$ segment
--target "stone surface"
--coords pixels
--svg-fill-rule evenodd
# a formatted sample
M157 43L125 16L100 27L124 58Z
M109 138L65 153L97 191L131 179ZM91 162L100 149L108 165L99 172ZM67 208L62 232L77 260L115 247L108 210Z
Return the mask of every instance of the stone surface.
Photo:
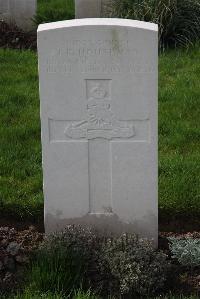
M13 256L17 255L20 249L20 245L19 244L15 242L11 242L8 246L7 248L7 252Z
M19 28L24 30L25 31L33 30L34 24L32 20L34 16L36 13L36 0L0 0L0 19L3 20L8 23L16 24Z
M105 230L134 232L138 233L142 236L153 238L156 244L158 231L157 184L157 59L157 25L138 21L117 19L81 19L40 25L38 31L38 43L41 110L44 186L45 206L45 227L47 233L63 229L67 224L76 223L93 225Z
M78 18L99 18L105 15L106 6L109 1L110 0L75 0L75 17Z

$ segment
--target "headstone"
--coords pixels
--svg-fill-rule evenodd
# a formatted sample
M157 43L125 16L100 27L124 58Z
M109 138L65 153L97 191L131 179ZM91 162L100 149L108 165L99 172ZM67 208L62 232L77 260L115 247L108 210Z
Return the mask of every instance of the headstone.
M29 31L33 29L34 28L33 17L35 16L36 12L36 0L0 0L0 19L10 24L14 24L19 28L25 31Z
M106 12L106 4L111 0L75 0L75 15L76 19L79 18L99 18L105 16Z
M61 230L69 224L86 224L93 225L102 229L117 232L135 232L142 236L153 238L156 244L158 231L157 182L157 55L157 25L138 21L119 19L81 19L40 25L38 31L38 43L41 109L44 185L45 207L45 228L47 233Z

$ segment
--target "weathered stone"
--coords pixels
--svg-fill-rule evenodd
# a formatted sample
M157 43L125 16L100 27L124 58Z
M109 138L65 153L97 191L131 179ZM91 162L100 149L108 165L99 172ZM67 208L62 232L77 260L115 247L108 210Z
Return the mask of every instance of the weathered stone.
M75 17L78 18L96 18L105 17L106 15L106 10L107 6L110 2L110 0L75 0Z
M32 20L36 13L36 5L37 1L35 0L1 0L0 3L0 19L3 20L8 23L14 24L25 31L33 30L34 26L33 20Z
M125 231L138 233L143 236L153 238L156 244L158 231L157 184L157 64L158 52L157 25L138 21L118 19L81 19L40 25L38 31L38 44L40 84L43 160L45 208L45 224L46 232L61 230L68 224L75 223L93 225L102 229L117 232Z
M20 249L20 245L19 244L15 242L11 242L8 246L6 250L7 250L8 253L14 256L17 255Z
M1 247L6 248L7 247L9 242L8 239L3 239L1 242Z

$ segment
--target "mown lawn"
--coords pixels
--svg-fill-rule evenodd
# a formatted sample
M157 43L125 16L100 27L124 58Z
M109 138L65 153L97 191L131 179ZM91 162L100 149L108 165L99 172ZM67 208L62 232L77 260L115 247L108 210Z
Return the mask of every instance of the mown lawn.
M167 218L182 217L196 219L200 216L200 86L199 82L200 74L200 46L187 50L175 50L167 52L160 56L159 107L159 206L161 218ZM0 217L9 217L25 220L37 220L42 219L43 211L42 178L41 161L40 129L37 60L36 53L28 51L4 50L0 48L0 124L0 213Z
M0 110L0 180L0 218L8 216L19 218L39 218L43 212L42 182L41 161L40 130L39 105L38 85L37 64L37 58L35 53L27 51L1 50L0 51Z
M167 215L175 217L176 216L192 217L192 219L200 217L200 80L200 47L196 46L195 48L189 51L182 50L176 51L171 51L165 54L161 55L159 69L160 74L159 87L159 201L160 215L167 217Z

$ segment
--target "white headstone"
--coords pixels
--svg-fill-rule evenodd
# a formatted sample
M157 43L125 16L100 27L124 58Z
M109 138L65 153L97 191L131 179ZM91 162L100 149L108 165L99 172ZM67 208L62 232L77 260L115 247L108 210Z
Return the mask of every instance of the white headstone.
M45 206L45 227L47 233L61 230L68 224L75 223L88 224L116 232L129 231L138 233L142 236L153 238L157 242L158 225L157 186L157 48L157 25L138 21L118 19L81 19L40 25L38 31L38 44L40 84L42 138Z
M34 28L33 17L35 16L36 12L36 0L0 0L0 19L5 21L5 22L17 25L17 27L26 31L32 30Z
M110 0L75 0L75 17L78 18L99 18L103 16L106 5L106 3Z

